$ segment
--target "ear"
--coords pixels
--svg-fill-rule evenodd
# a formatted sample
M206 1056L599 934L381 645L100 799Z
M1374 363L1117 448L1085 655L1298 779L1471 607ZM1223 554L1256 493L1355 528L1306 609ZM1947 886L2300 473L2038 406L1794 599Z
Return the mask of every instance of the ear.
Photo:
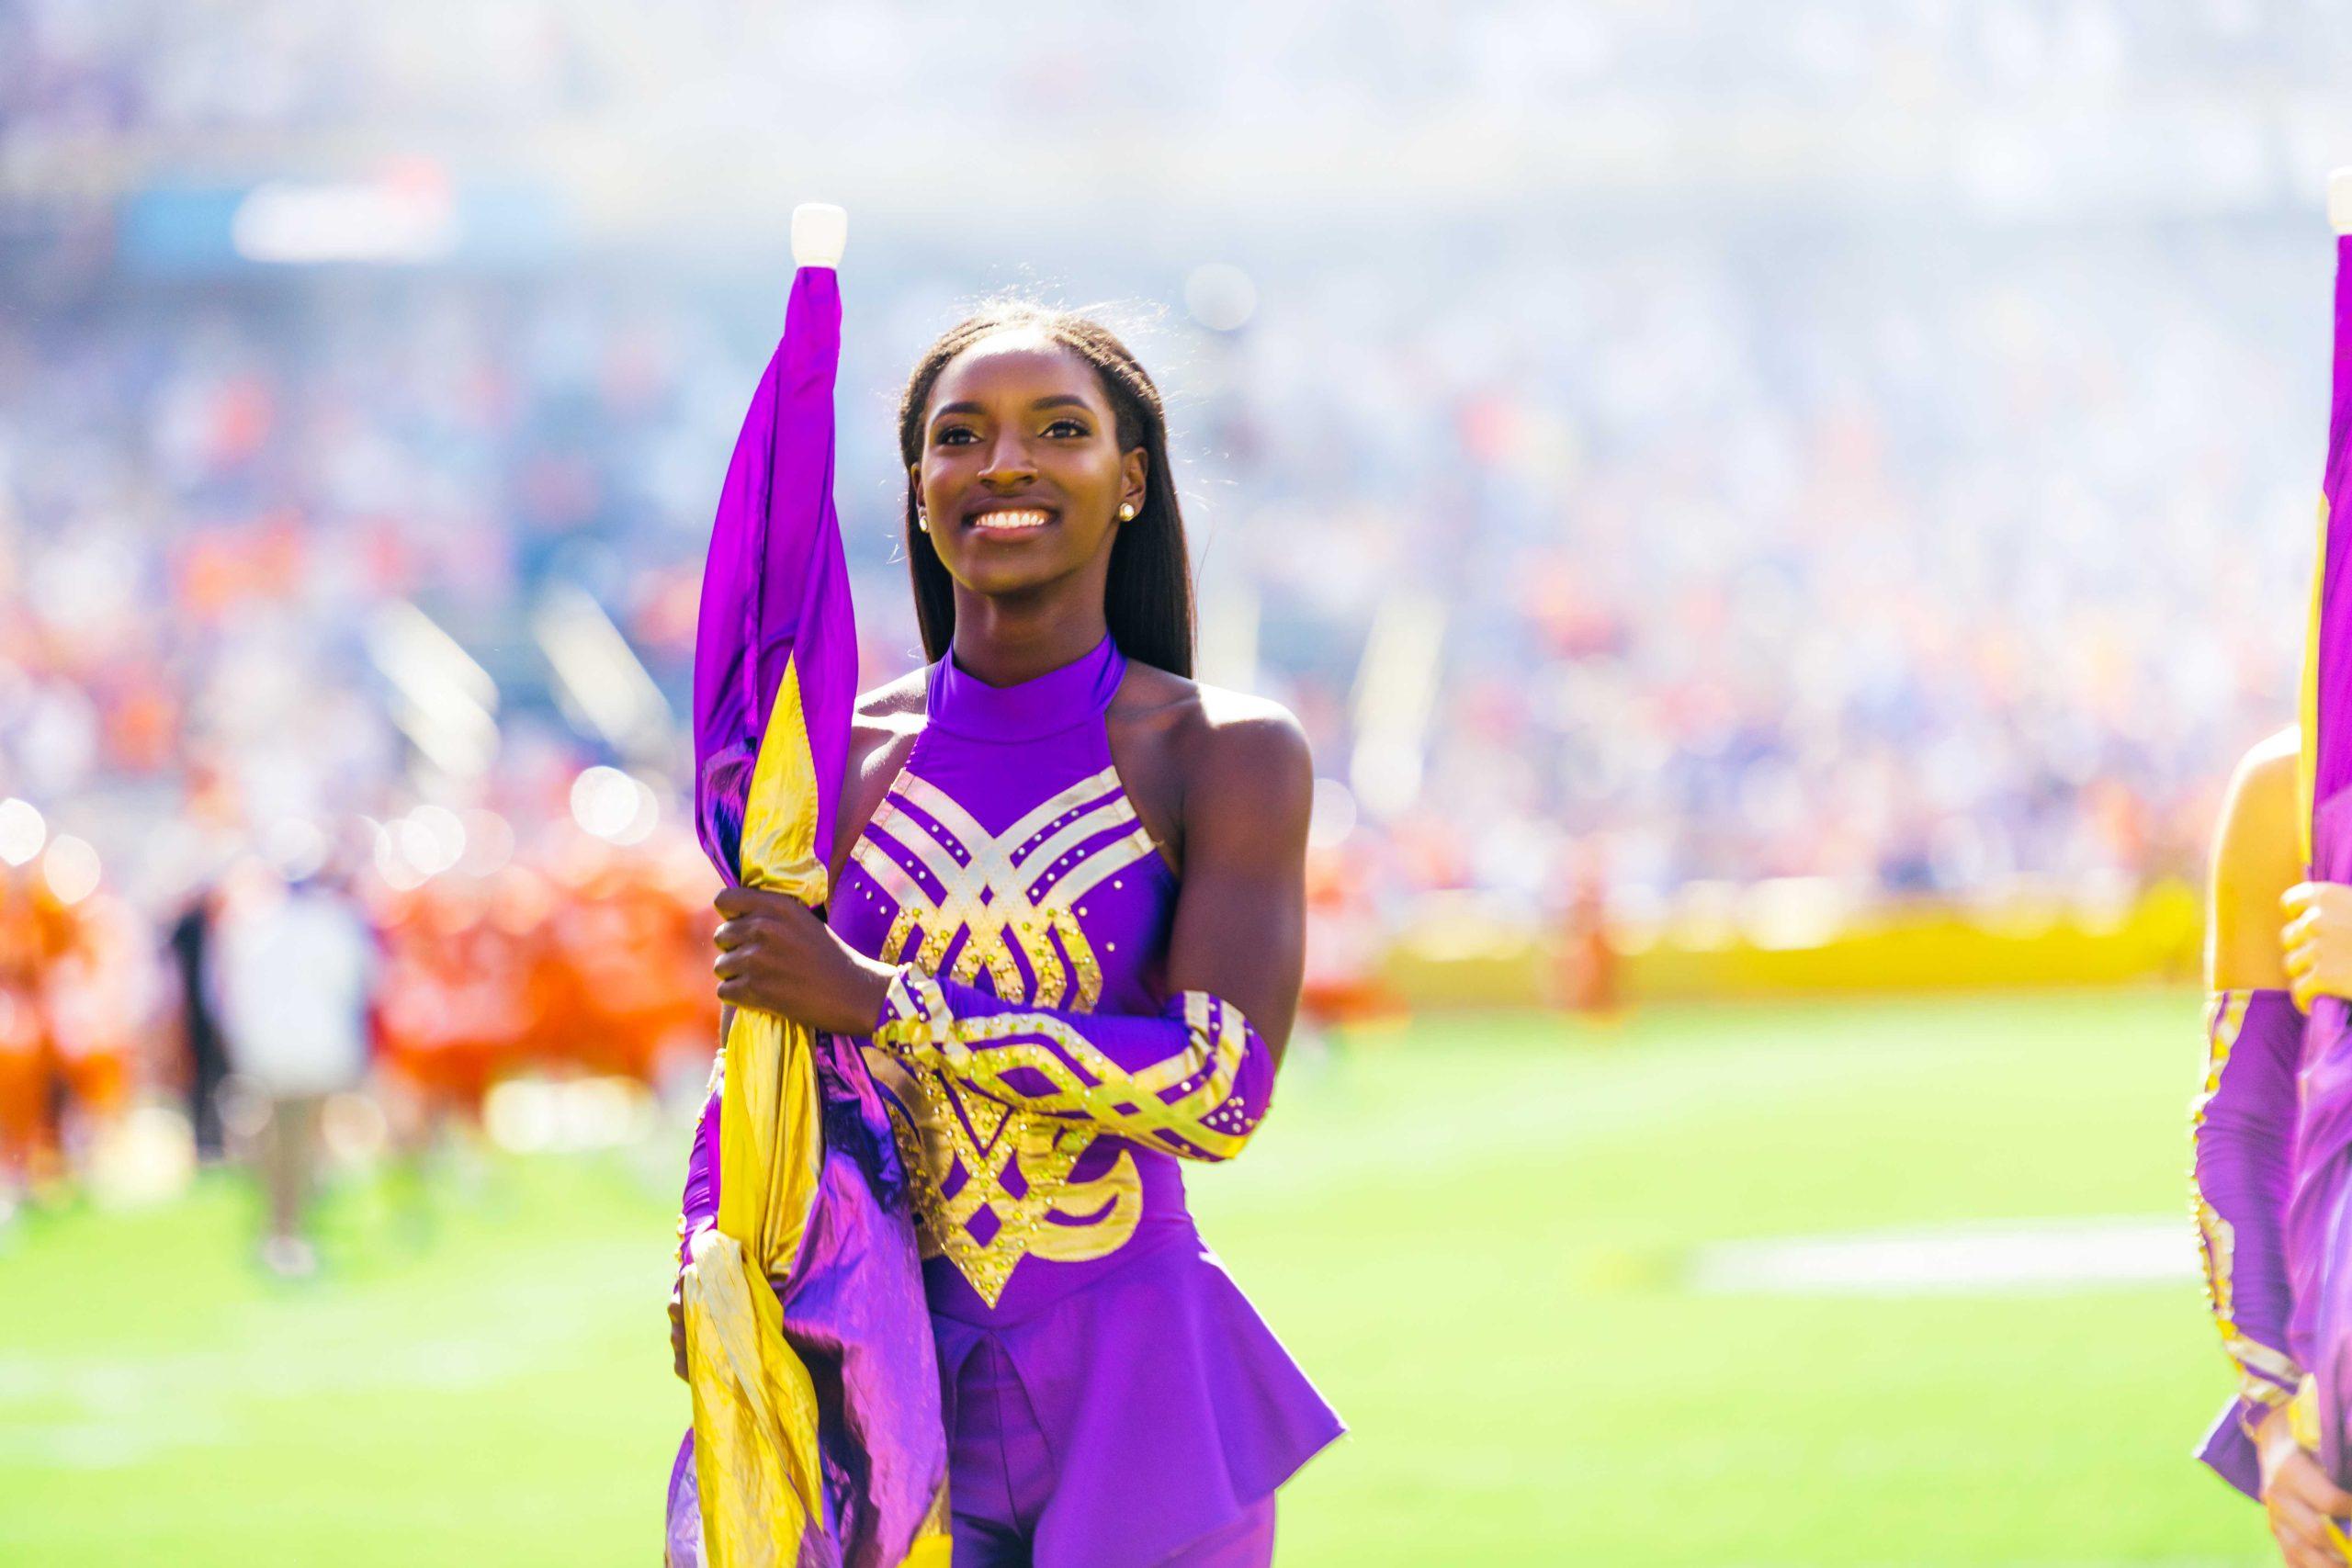
M1134 506L1139 513L1146 503L1147 491L1146 487L1148 469L1148 455L1143 447L1137 446L1123 455L1123 474L1122 502Z

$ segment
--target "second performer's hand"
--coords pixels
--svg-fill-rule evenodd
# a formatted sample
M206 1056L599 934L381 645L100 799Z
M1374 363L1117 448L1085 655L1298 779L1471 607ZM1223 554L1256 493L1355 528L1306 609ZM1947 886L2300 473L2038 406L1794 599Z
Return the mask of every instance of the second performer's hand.
M788 895L730 886L714 900L723 921L716 932L718 995L723 1002L763 1010L835 1034L864 1035L873 1030L895 971L851 949L810 909Z
M2280 896L2286 920L2281 935L2285 967L2295 1004L2307 1012L2314 998L2324 995L2352 998L2352 886L2322 882L2301 882Z
M2291 1431L2288 1410L2283 1404L2268 1413L2256 1431L2262 1495L2267 1523L2289 1568L2343 1568L2348 1559L2339 1543L2345 1539L2335 1521L2352 1515L2352 1496L2330 1483L2313 1456L2297 1442Z

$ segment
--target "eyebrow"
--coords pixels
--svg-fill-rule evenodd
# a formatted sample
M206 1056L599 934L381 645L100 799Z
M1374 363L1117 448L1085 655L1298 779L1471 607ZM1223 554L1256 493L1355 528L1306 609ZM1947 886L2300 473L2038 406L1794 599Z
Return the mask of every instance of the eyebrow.
M1076 407L1091 412L1092 409L1082 396L1066 393L1053 395L1036 400L1031 406L1033 412L1064 406ZM985 414L986 409L978 402L963 400L941 406L934 413L934 420L953 414Z

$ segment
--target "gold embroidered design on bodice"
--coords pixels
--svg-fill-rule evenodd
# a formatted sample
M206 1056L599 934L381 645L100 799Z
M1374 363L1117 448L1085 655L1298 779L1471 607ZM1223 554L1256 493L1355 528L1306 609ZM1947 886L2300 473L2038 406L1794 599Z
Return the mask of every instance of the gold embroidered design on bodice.
M1027 1004L1088 1012L1101 998L1101 966L1078 915L1080 898L1154 851L1113 768L1106 768L1043 802L1000 835L991 835L937 785L902 773L855 845L853 857L897 907L878 957L939 976L952 949L956 955L943 977L972 985L985 969L996 997ZM892 1122L911 1175L923 1253L946 1256L988 1305L994 1305L1023 1256L1075 1263L1109 1256L1131 1238L1140 1215L1143 1188L1131 1151L1124 1150L1102 1176L1073 1183L1069 1174L1102 1130L1092 1123L1025 1112L927 1067L916 1067L869 1045L865 1057L891 1100ZM935 899L891 851L922 866L944 891ZM926 824L900 807L901 800L931 820Z

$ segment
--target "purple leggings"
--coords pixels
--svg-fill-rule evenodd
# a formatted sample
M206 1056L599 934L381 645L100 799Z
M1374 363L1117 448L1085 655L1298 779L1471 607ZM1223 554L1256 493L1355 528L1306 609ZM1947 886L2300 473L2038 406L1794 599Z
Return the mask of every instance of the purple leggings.
M994 1345L983 1344L966 1360L955 1392L950 1452L953 1557L956 1568L1033 1568L1035 1537L1053 1493L1057 1472L1046 1436L1009 1360ZM1271 1495L1251 1506L1240 1517L1161 1560L1156 1568L1266 1568L1272 1561L1275 1507Z

